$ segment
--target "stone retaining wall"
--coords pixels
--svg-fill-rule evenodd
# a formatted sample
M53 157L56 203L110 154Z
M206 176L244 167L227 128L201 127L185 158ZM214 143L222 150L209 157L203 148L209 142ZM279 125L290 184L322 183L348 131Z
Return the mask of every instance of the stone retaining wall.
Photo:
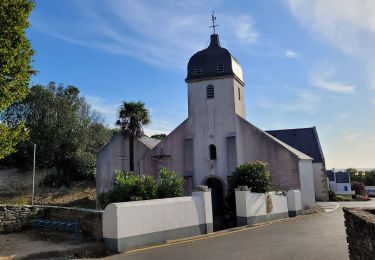
M350 258L352 260L368 259L372 259L375 255L375 208L343 208L345 219L346 232Z
M42 218L50 220L71 221L75 221L80 222L80 227L82 234L94 238L99 241L103 238L102 222L103 212L102 210L87 209L77 208L59 207L49 206L43 206L43 214Z
M32 174L33 176L32 170L25 171L14 168L0 168L0 194L2 193L6 194L10 193L14 193L18 194L26 191L31 193L32 187ZM36 169L35 178L35 187L38 187L39 185L48 174L52 174L57 171L54 169Z
M0 205L0 233L10 233L17 232L21 231L29 226L30 226L31 221L31 217L34 211L33 212L33 207L29 206L6 205Z
M94 239L99 241L103 239L102 228L102 221L103 211L97 210L75 208L43 206L11 205L0 205L0 233L10 233L22 231L31 227L32 218L38 218L51 220L68 221L76 221L80 222L80 228L83 235L94 238Z

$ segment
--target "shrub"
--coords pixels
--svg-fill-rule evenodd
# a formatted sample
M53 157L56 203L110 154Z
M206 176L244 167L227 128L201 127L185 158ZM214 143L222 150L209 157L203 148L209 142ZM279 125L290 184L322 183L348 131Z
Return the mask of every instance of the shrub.
M154 177L150 176L139 175L131 172L125 173L121 171L116 171L115 179L112 190L99 194L98 199L98 207L103 208L110 203L143 200L147 200L159 198L165 198L183 196L183 178L178 177L177 173L164 168L160 169L160 175L157 180Z
M364 195L365 193L365 187L363 182L362 182L355 181L351 183L351 189L354 190L356 195Z
M123 201L145 200L152 199L156 199L157 186L156 182L154 178L150 176L141 176L137 174L131 172L125 173L121 171L117 171L116 173L114 185L113 190L115 197L116 202Z
M254 162L248 162L239 166L235 168L235 170L233 174L229 180L229 186L232 190L240 186L246 186L251 187L251 191L254 192L264 193L265 192L271 191L272 187L272 177L268 169L268 164L265 162L256 161Z
M338 199L336 193L330 189L329 190L329 200L332 201L338 201Z
M184 182L183 178L179 177L176 172L170 171L170 170L166 168L162 168L159 175L158 182L158 197L160 198L164 198L177 197L182 196L184 192L184 187L183 189Z

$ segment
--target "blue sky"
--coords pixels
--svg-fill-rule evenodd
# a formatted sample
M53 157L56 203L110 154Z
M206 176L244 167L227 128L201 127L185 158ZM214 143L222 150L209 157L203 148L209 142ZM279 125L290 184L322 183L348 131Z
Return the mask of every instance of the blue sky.
M95 110L100 111L108 125L112 126L116 116L116 111L121 101L142 100L151 111L152 124L146 127L146 134L168 133L187 117L187 88L185 82L187 61L191 55L207 46L211 32L210 25L210 13L215 10L221 43L235 56L242 66L245 80L247 119L264 130L317 126L318 131L328 167L375 167L375 47L375 0L271 0L235 1L213 0L209 1L187 0L182 1L168 0L96 0L37 0L35 9L30 17L31 25L28 35L36 52L33 65L39 72L31 82L46 84L50 81L77 86Z

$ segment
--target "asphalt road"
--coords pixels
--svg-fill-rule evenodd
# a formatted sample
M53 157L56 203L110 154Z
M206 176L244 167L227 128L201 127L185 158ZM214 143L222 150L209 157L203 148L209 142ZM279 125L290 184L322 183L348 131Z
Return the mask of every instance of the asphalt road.
M112 256L108 259L142 260L152 260L156 259L165 260L169 259L178 260L186 260L211 259L220 260L249 259L301 259L305 260L310 259L338 259L342 260L349 259L348 254L342 207L375 207L375 200L367 202L344 202L334 211L296 218L291 219L281 222L256 228L209 238L177 244L168 245L154 248L147 248L140 250ZM329 206L326 208L333 208Z

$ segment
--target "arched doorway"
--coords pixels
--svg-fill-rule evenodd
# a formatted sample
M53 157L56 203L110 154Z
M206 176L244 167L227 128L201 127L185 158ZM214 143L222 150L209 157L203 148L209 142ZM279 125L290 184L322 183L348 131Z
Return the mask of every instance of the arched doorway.
M215 177L210 177L205 180L204 184L210 188L211 190L212 206L213 210L214 226L214 230L215 228L215 224L222 221L224 214L224 186L221 180Z

